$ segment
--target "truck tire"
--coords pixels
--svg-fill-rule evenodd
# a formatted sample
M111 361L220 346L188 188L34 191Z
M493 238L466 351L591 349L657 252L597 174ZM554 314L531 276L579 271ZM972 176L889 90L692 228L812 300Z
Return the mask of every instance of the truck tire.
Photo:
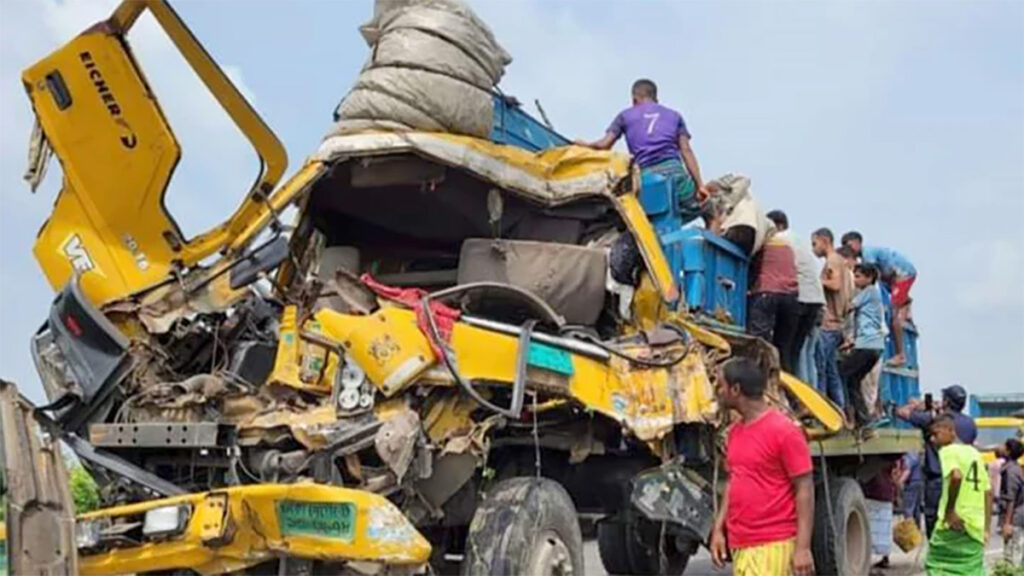
M659 547L657 543L661 535L659 525L648 522L642 524L620 521L605 521L598 524L598 541L600 557L607 573L614 576L626 575L645 576L661 575L676 576L683 574L690 558L691 550L680 549L674 536L666 537L663 546ZM663 552L665 556L663 565L660 556Z
M820 485L816 488L815 517L812 541L812 550L817 576L867 576L870 570L871 558L871 544L870 529L864 496L858 483L850 478L833 478L829 480L829 493L831 500L832 522L829 521L828 503L824 486Z
M547 478L520 477L500 481L488 492L474 514L468 533L461 573L465 576L498 576L584 574L582 538L575 508L569 494L556 482Z

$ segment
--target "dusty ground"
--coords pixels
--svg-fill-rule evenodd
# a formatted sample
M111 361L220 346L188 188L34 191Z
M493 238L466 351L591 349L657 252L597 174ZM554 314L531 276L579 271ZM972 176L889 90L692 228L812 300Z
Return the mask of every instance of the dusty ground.
M907 554L900 553L897 548L893 545L894 554L890 556L891 566L888 570L878 572L887 576L925 576L924 565L925 550L921 550L919 556L917 551ZM691 559L685 574L687 576L732 575L731 570L727 568L722 571L717 571L712 567L707 550L702 548L698 555ZM588 541L585 545L585 558L586 574L596 576L606 574L601 563L596 541ZM986 565L991 566L1002 556L1002 542L1000 538L991 538L986 554Z

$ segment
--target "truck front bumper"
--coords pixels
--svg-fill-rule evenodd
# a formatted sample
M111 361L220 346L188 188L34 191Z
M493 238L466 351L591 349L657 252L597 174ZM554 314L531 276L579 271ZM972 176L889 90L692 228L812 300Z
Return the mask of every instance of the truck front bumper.
M76 522L76 538L79 549L79 568L82 575L107 575L181 569L210 574L240 570L275 558L301 558L336 563L352 561L397 565L417 565L427 562L432 546L391 502L379 495L363 491L310 483L249 485L155 500L80 515Z

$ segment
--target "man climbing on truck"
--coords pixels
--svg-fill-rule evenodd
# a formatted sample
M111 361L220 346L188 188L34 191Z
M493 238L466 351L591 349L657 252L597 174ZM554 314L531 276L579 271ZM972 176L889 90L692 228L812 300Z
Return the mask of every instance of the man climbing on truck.
M670 180L671 188L675 192L684 224L701 216L701 206L706 196L697 160L690 144L691 136L681 113L658 103L656 83L648 79L639 79L632 86L632 106L619 113L607 129L603 138L594 142L576 141L577 145L608 151L619 138L625 135L629 151L643 171L661 175Z
M863 237L859 232L851 231L842 236L842 245L848 247L862 262L872 264L878 267L881 278L889 287L892 312L891 316L890 327L896 353L886 363L891 366L903 366L906 362L903 345L903 326L907 319L911 300L909 294L917 275L916 269L907 257L893 249L863 245Z
M721 368L716 392L722 407L740 412L742 419L729 430L726 448L726 459L729 476L722 505L713 528L710 547L713 564L719 568L724 566L731 551L735 576L810 576L815 570L810 548L814 517L814 490L812 462L808 445L800 428L780 412L770 407L764 396L767 378L760 366L749 358L739 357L727 361Z
M938 447L941 464L942 488L939 511L942 515L929 540L926 568L929 575L948 575L981 576L984 572L984 551L990 532L992 513L992 496L988 474L980 453L972 446L958 440L954 417L942 414L931 423L931 440Z

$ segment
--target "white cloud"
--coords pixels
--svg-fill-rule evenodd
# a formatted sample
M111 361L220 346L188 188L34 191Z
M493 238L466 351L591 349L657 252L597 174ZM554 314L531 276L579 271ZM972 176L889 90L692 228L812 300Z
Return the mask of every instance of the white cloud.
M1024 309L1024 254L1021 247L1005 240L973 242L959 248L954 252L951 265L958 271L961 278L956 287L955 297L957 304L970 311L1012 312Z

